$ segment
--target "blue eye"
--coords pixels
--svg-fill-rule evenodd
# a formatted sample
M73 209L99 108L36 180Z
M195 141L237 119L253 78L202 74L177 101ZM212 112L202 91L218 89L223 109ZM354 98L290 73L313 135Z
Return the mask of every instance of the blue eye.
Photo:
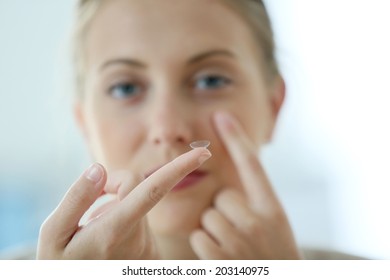
M137 96L141 91L140 87L134 84L130 83L123 83L112 86L109 90L109 92L111 96L117 99L122 99L131 98Z
M203 90L212 89L217 89L227 85L230 83L230 80L226 78L214 75L208 75L210 76L205 76L201 78L196 81L196 87Z

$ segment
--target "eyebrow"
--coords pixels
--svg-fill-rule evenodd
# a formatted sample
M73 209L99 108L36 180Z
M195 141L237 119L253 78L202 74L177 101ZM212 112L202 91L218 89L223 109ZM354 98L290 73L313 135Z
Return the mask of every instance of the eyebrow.
M235 58L236 56L231 52L227 50L222 49L220 50L213 50L205 52L195 56L188 61L188 64L192 64L197 63L210 57L215 56L220 56L218 55L226 56L231 58Z
M204 52L197 55L188 60L187 64L191 65L192 64L199 63L200 61L204 60L213 56L226 56L232 58L236 58L235 54L227 50L221 49L220 50L216 49L218 50L213 50ZM143 69L147 68L147 65L141 62L134 59L124 58L116 58L118 59L113 59L109 60L101 65L100 70L101 71L110 66L116 64L126 64L126 65L134 67Z
M110 66L116 64L124 64L138 68L146 68L147 66L141 62L138 61L133 59L123 58L119 58L115 59L112 59L107 61L101 65L100 70L101 71Z

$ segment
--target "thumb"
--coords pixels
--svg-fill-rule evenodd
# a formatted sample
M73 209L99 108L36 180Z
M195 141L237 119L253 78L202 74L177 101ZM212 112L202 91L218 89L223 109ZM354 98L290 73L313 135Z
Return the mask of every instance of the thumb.
M70 188L56 209L43 225L41 230L42 238L46 236L51 240L56 242L56 244L64 248L72 237L79 227L79 221L92 204L97 200L102 192L107 177L105 169L102 165L95 163L90 166Z

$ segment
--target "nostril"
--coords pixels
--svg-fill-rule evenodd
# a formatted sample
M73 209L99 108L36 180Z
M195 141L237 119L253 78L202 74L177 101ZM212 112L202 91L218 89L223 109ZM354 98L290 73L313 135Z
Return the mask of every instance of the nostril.
M185 143L186 141L184 137L178 136L180 137L177 137L176 141L180 143Z
M156 145L158 145L162 143L163 142L172 142L167 139L163 140L165 139L161 137L156 137L155 139L154 137L153 143ZM178 136L178 137L172 139L174 143L175 142L177 143L184 144L188 142L186 140L185 137Z
M190 143L192 132L191 134L192 129L190 125L184 120L173 115L163 115L159 114L161 115L155 116L159 118L153 119L153 120L148 130L148 137L153 145L171 144L175 144L186 145Z

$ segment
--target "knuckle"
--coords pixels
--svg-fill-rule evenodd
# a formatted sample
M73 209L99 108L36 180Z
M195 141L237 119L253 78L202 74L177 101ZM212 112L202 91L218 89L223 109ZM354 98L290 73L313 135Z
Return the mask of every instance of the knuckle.
M263 229L259 220L253 217L249 218L249 217L245 219L244 229L243 227L243 229L246 234L250 236L255 236L260 235Z
M204 211L204 215L210 218L213 218L211 217L215 216L216 212L216 210L212 208L209 208Z
M41 225L39 231L39 235L41 239L45 239L51 235L52 230L53 226L52 228L50 221L50 217L44 221Z
M241 199L241 197L239 191L231 188L226 188L218 193L215 197L214 200L215 205L216 205L219 207L221 207L229 205L234 201L237 201Z
M146 232L145 227L139 226L135 226L130 229L124 225L122 228L118 228L107 233L106 233L99 243L99 250L100 258L105 259L121 259L125 258L138 259L144 255L151 247L149 239L145 238Z
M246 155L246 159L248 166L249 170L252 172L259 172L257 171L261 168L259 160L257 154L253 153L254 152L250 152Z
M78 206L79 205L83 205L90 202L92 199L92 194L89 192L83 190L80 192L78 192L73 186L72 188L68 193L66 197L67 207L73 208Z
M202 215L201 219L202 223L202 224L206 224L213 221L214 218L216 213L215 212L217 211L211 208L208 209L206 209Z
M76 194L75 191L70 191L67 196L66 199L66 203L67 201L68 206L77 205L83 202L85 199L84 197Z
M222 200L229 196L229 189L225 188L221 190L217 193L216 198L216 199L221 200Z
M74 182L70 188L67 194L67 197L71 199L77 203L84 202L92 200L94 200L96 196L100 194L103 190L106 184L107 176L105 170L101 165L100 168L103 168L102 173L104 170L104 177L102 174L102 177L100 181L96 183L88 179L87 179L86 175L84 175Z
M52 212L44 221L41 225L39 229L39 235L41 239L52 239L55 234L57 233L58 229L58 225L57 221L60 219L57 217L56 216L56 212Z
M226 189L217 193L217 195L215 197L214 202L218 205L222 205L226 203L227 202L229 202L230 198L230 191Z
M148 192L148 196L149 198L154 204L157 203L165 196L166 192L165 190L158 185L154 184L152 185L151 185Z
M242 256L246 253L246 249L243 245L241 240L239 240L236 238L232 238L229 242L229 249L231 252L233 254L237 256Z

